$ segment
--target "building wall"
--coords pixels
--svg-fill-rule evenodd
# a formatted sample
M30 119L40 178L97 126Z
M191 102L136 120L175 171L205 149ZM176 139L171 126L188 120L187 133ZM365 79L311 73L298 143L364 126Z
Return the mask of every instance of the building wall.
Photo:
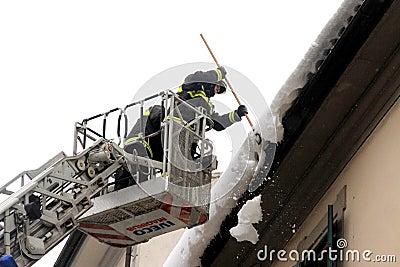
M132 248L132 262L131 267L161 267L167 258L169 254L179 240L185 229L181 229L153 238L149 241L138 245ZM111 267L124 267L126 259L126 249L122 248L114 248L100 242L92 237L88 236L85 241L84 245L87 249L81 249L73 262L72 266L81 267L100 267L104 266Z
M153 238L147 242L138 245L136 252L136 259L132 267L162 267L164 263L168 256L179 240L183 233L185 229L180 229L154 238ZM118 266L124 266L123 264Z
M90 236L88 236L85 240L84 246L85 246L90 249L81 249L75 258L72 264L72 266L77 267L85 266L87 267L91 267L100 266L102 265L104 260L103 256L107 253L109 246L105 244L100 242L94 238Z
M292 238L285 249L287 253L296 248L301 241L310 234L327 212L327 206L334 203L339 192L346 186L346 209L344 213L344 237L347 242L347 249L360 251L369 250L373 253L369 258L373 259L378 255L395 255L400 263L400 139L400 103L397 102L356 154L343 171ZM398 263L366 262L362 260L358 262L351 261L343 262L341 266L397 266ZM294 262L289 262L276 261L273 266L294 266Z

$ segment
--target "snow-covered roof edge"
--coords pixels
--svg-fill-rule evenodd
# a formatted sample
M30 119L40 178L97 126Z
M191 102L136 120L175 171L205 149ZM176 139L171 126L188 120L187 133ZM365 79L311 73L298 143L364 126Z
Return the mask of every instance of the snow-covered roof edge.
M282 119L287 111L289 110L301 90L314 75L328 56L342 34L350 23L352 19L357 12L364 0L345 0L318 36L295 69L278 92L271 105L271 110L274 117L277 129L277 140L281 141L283 137L283 132Z

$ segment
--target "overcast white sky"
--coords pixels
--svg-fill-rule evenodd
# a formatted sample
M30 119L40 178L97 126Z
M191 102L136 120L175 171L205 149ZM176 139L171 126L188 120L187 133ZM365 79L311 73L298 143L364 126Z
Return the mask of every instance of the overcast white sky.
M0 1L0 77L1 103L0 107L1 125L0 137L2 142L0 184L4 183L22 171L36 168L61 151L72 154L73 129L74 122L116 107L122 107L129 103L138 88L154 75L168 68L185 63L212 61L198 34L204 34L221 64L229 66L241 72L253 81L263 93L269 103L302 58L325 24L338 8L342 0L269 1L265 0L245 1L172 1L33 1ZM240 92L244 88L235 88Z

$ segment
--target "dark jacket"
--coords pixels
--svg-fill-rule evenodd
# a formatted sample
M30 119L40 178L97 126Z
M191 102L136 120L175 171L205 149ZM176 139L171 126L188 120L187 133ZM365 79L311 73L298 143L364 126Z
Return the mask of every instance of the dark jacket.
M145 130L144 135L144 140L140 141L147 150L147 154L150 158L158 161L162 161L163 152L162 148L160 128L162 119L163 109L160 105L155 105L146 110L143 115L142 120L142 124ZM132 153L134 147L132 146L138 138L138 134L141 132L140 125L140 117L136 122L127 136L124 145L124 150L129 153ZM139 155L142 156L147 156L145 155Z
M203 107L206 115L210 117L213 122L213 129L220 131L241 120L237 113L234 111L221 115L214 111L214 107L209 98L214 95L214 85L223 78L220 70L217 69L204 72L198 71L187 76L177 92L180 98L186 102L196 108ZM146 151L149 158L159 161L163 160L162 136L159 132L161 123L165 118L162 118L163 108L159 105L153 106L143 114L142 123L145 129L144 140L138 140L138 135L141 131L140 126L140 117L137 121L128 135L124 143L124 150L129 153L132 153L133 149L137 149L140 156L146 156ZM195 118L195 112L183 104L179 104L173 114L174 118L178 118L180 114L185 122L189 122Z
M222 79L222 75L219 74L219 69L204 72L202 71L198 71L186 77L183 84L179 87L178 92L179 97L194 107L200 107L204 108L206 113L212 120L214 124L213 129L220 131L230 126L236 122L241 121L241 119L235 111L220 115L219 113L215 112L214 107L210 100L210 97L214 96L214 86ZM195 112L182 104L177 107L182 115L183 119L188 122L195 118ZM178 113L174 111L174 116L178 116Z

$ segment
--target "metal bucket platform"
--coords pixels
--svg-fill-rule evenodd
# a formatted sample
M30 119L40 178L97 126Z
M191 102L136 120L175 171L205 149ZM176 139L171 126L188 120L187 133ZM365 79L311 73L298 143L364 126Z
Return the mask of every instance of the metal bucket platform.
M185 227L191 227L202 224L208 220L211 184L211 173L216 167L216 160L213 154L213 143L205 137L205 132L210 129L211 120L205 114L203 108L196 108L185 102L172 92L168 91L163 96L164 112L160 126L163 143L163 161L155 161L141 154L135 149L131 152L119 150L123 153L127 169L137 184L93 198L93 207L78 220L80 230L109 245L121 247L130 246L147 241L153 237ZM196 116L189 122L185 123L180 111L171 107L184 106ZM143 101L140 101L140 128L144 128L143 117ZM145 141L144 130L137 135L137 140ZM195 144L199 151L194 156L193 149Z

